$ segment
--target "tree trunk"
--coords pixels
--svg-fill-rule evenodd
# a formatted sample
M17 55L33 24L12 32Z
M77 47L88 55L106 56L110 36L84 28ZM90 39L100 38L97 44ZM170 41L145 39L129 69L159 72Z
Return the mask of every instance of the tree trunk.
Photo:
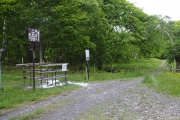
M97 66L98 70L102 70L103 63L102 60L98 59Z
M175 59L176 63L176 71L179 72L180 70L180 57L179 57Z
M7 44L7 39L5 38L6 36L5 37L6 33L5 30L6 32L6 18L4 18L3 32L3 42L2 47L4 51L2 51L1 58L0 59L3 60L5 59L5 52Z

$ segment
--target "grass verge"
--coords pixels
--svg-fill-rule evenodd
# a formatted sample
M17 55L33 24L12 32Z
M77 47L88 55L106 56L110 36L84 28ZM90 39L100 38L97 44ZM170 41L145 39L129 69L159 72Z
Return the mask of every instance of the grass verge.
M42 114L47 114L51 113L57 109L57 108L62 107L65 105L70 104L71 104L71 101L62 100L58 100L58 101L52 103L46 106L42 106L30 112L26 113L25 114L16 116L9 119L10 120L31 120L38 117Z
M23 85L21 85L18 81L15 83L13 83L13 86L8 86L4 87L4 92L2 93L0 93L0 112L2 114L10 110L10 109L19 107L24 105L27 104L42 100L59 94L66 92L72 91L78 88L79 86L67 84L68 85L58 86L59 87L45 89L39 88L34 91L32 90L25 90Z
M84 70L82 74L76 72L76 73L69 72L68 75L69 73L68 79L73 81L80 82L97 82L109 80L113 80L123 78L129 78L143 76L148 72L152 71L158 68L158 67L162 62L163 61L155 58L150 58L152 59L141 59L131 62L133 63L125 64L115 64L114 66L115 72L113 74L111 73L106 72L102 71L98 71L95 69L91 67L90 70L90 78L88 81L86 78L86 74ZM137 68L139 69L136 69Z
M180 96L180 73L179 73L163 72L163 73L150 76L151 75L147 75L143 81L141 81L147 85L147 86L155 88L158 92L162 92L173 96Z

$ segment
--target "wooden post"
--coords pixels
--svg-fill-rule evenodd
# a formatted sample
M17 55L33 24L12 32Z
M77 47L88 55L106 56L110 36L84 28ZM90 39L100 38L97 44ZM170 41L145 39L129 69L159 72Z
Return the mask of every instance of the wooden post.
M34 65L35 61L35 52L36 51L32 50L33 54L33 89L35 92L35 63Z
M65 70L65 83L67 83L67 80L66 75L67 75Z
M89 70L88 65L89 67L88 62L87 60L86 65L86 69L87 79L89 79Z
M0 91L4 91L2 86L1 73L1 64L2 58L1 60L2 54L2 53L4 50L2 47L0 50Z
M3 89L2 87L1 76L1 58L0 61L0 91L4 90ZM0 54L1 54L1 53L0 52Z
M39 47L40 51L39 49L40 58L40 62L43 62L42 51L42 41L40 41ZM38 35L39 35L39 41L40 39L40 31Z

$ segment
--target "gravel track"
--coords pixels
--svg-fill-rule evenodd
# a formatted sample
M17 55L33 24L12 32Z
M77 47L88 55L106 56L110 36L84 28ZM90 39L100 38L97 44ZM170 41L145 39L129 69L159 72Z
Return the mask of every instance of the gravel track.
M11 112L0 117L0 119L5 120L15 116L25 114L34 111L38 108L47 109L48 113L39 116L34 120L67 120L88 119L89 116L86 116L86 114L90 114L92 116L89 118L100 119L104 118L115 120L172 120L176 120L180 119L180 98L175 98L161 93L157 93L153 90L140 84L144 77L140 77L131 80L125 81L117 80L98 83L93 83L69 93L63 94L57 96L32 105L26 106Z

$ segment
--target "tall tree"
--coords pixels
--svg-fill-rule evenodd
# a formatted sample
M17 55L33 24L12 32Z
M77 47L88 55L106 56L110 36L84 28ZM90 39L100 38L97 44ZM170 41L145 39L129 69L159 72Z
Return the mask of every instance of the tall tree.
M109 0L105 0L104 2L104 6L102 8L106 15L106 19L108 19L110 26L112 29L111 33L112 33L110 40L111 44L114 44L115 46L112 45L111 52L111 53L115 59L119 59L123 61L129 61L132 56L131 53L133 53L135 51L134 55L140 52L145 54L147 51L145 46L147 45L146 40L146 34L145 36L147 21L147 15L141 10L125 0L117 0L113 1Z
M52 9L50 13L51 17L48 18L47 22L48 23L44 26L45 30L44 32L48 32L49 33L45 35L46 41L42 44L46 45L44 47L46 48L45 53L48 57L47 60L51 57L56 59L55 61L65 62L69 61L74 64L79 63L81 63L82 59L83 57L84 59L84 50L87 48L93 48L94 44L93 43L89 41L89 35L88 37L86 33L88 32L86 29L88 19L85 12L83 12L80 8L80 3L73 0L69 1L70 0L62 0L64 1L59 1L59 3L54 7ZM47 31L48 29L50 30L51 28L51 31ZM53 47L49 46L51 45L55 47Z
M180 39L180 31L179 33L180 29L180 21L174 21L173 24L169 24L172 25L173 29L171 29L173 36L173 41L174 41L173 43L169 43L169 45L167 47L166 54L168 62L171 63L175 61L176 63L176 69L180 69L180 49L179 45L180 47L180 41L179 43Z
M10 29L7 27L11 25L10 21L12 17L15 12L14 4L16 4L16 0L1 0L0 3L0 18L1 18L0 22L1 22L0 26L2 29L0 31L1 32L0 37L3 41L2 43L2 47L4 50L2 53L1 59L4 60L5 58L5 53L8 40L9 34L8 35L8 30L6 29Z

